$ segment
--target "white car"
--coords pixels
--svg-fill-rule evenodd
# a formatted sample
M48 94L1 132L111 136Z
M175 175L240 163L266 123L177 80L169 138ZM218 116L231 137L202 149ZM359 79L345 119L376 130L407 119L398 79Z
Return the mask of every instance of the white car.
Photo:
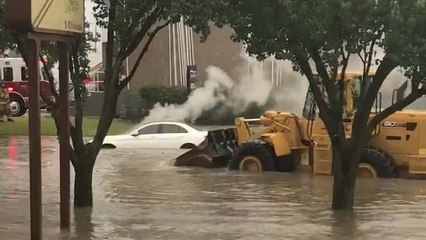
M208 132L206 131L200 131L184 123L176 122L154 122L156 123L151 123L140 126L132 130L125 134L108 136L104 139L103 148L153 148L189 149L195 147L205 140Z

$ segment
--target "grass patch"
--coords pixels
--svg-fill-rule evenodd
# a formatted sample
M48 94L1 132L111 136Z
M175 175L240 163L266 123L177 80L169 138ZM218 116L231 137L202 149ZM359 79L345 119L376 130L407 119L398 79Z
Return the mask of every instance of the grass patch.
M14 122L6 122L0 123L0 137L17 136L26 136L29 134L28 127L28 117L20 117L18 118L14 118ZM52 117L48 116L41 116L41 134L45 136L56 136L57 131ZM114 119L113 123L110 129L109 134L110 135L120 134L125 132L132 128L135 124L131 122L120 119ZM98 124L99 118L97 117L84 117L83 124L83 132L85 137L93 137L95 133ZM71 119L72 121L75 119Z

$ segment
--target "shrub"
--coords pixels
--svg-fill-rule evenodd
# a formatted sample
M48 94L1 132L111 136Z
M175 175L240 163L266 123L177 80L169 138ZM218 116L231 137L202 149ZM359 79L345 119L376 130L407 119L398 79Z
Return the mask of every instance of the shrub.
M152 109L157 102L164 106L166 104L182 104L186 101L188 96L186 88L178 87L169 87L154 85L150 85L141 88L139 92L142 100L144 104L147 109Z

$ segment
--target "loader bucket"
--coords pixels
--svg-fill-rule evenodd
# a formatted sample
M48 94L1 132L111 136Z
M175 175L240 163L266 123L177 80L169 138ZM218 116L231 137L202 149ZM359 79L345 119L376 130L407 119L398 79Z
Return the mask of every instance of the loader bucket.
M205 140L199 145L195 148L181 155L175 159L175 166L189 166L209 168L217 168L226 167L228 164L228 162L233 155L238 146L235 129L231 128L232 129L225 129L209 131L207 136Z

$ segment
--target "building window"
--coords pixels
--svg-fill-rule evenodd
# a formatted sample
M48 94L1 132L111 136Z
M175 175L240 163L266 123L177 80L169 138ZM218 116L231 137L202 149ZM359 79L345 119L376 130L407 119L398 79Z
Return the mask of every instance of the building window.
M99 71L92 73L90 77L92 80L93 81L86 85L86 89L87 88L89 92L104 92L105 89L104 86L105 73L102 71Z

